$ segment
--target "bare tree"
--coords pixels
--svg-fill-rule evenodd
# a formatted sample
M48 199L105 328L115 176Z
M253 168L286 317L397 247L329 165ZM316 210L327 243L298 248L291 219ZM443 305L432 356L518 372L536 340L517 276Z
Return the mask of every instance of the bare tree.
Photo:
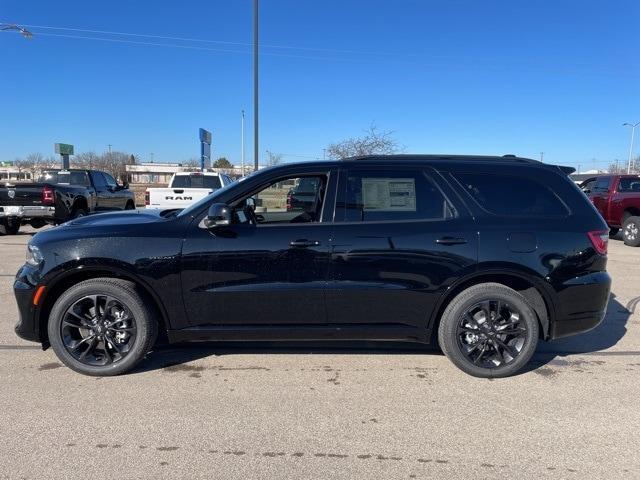
M610 163L608 169L608 173L613 174L626 174L627 172L628 165L627 161L621 161L617 159ZM637 156L631 160L631 166L630 173L636 174L640 173L640 156Z
M71 163L77 168L90 169L96 168L98 161L98 155L93 151L89 151L87 152L83 152L76 155Z
M268 150L267 151L267 162L268 166L274 166L280 164L282 160L283 156L283 155L278 153L274 153Z
M192 157L187 160L180 163L185 171L196 171L200 170L200 163L201 165L200 159L199 159L195 157Z
M393 136L394 131L379 131L376 126L372 124L365 132L364 136L348 138L340 142L331 144L327 147L326 152L329 158L336 159L341 159L354 156L380 154L392 154L400 151L400 147Z
M116 179L124 180L127 178L126 165L131 164L135 164L135 157L130 154L118 151L108 152L99 155L92 151L78 153L71 162L74 168L92 169L104 171L110 174Z

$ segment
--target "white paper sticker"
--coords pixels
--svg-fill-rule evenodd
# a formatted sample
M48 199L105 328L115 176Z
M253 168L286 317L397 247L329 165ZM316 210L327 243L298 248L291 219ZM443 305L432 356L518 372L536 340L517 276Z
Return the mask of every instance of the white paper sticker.
M366 211L416 211L416 203L415 182L415 178L362 178L362 187L363 209Z

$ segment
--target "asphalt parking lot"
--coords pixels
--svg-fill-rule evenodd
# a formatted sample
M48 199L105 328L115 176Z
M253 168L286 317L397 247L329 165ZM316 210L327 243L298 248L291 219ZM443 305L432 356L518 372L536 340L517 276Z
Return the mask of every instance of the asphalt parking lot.
M14 274L23 260L30 229L17 236L0 236L0 478L168 478L394 478L640 478L640 306L640 248L625 247L619 239L610 241L609 269L613 278L613 293L603 325L585 335L541 345L527 372L511 378L491 381L472 378L458 371L439 351L365 344L346 349L330 345L245 346L233 348L227 345L172 347L151 354L133 374L114 378L89 378L63 367L51 350L43 352L38 345L20 340L13 332L17 311L11 288Z

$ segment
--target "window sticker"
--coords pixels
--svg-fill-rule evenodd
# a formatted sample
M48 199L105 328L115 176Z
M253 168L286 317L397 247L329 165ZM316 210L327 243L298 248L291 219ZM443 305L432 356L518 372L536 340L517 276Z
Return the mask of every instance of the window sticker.
M416 201L415 178L362 178L362 187L363 209L366 211L416 211Z

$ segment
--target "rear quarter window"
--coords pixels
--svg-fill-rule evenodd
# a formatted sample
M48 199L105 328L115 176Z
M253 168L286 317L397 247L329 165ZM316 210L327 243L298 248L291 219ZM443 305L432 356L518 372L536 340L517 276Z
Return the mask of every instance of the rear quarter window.
M617 190L622 193L627 192L640 192L640 176L638 177L626 177L620 178Z
M569 209L551 189L538 181L528 178L514 175L498 174L454 173L455 178L468 195L472 197L481 208L494 215L527 217L563 217L569 215Z

